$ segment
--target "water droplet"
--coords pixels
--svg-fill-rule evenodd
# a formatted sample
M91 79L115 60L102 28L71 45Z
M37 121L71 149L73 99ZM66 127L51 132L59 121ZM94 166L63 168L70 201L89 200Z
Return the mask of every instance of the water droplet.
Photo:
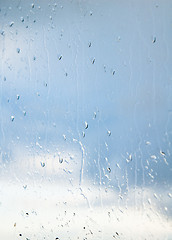
M14 22L11 22L9 25L11 28L14 24Z
M20 18L21 22L24 22L24 18L22 17Z
M150 198L147 200L150 205L151 205L151 199Z
M115 74L115 70L113 70L112 73L113 76Z
M116 166L120 169L121 169L119 164L117 162Z
M66 135L63 135L63 138L66 142Z
M92 45L90 41L88 45L90 48Z
M44 167L45 167L45 163L43 162L41 162L41 166Z
M82 132L83 139L85 136L85 132Z
M151 145L151 142L147 141L146 140L146 145Z
M6 81L6 77L4 77L4 81Z
M156 41L156 37L153 37L152 43L155 43Z
M164 152L160 150L160 154L163 156L166 156L165 152Z
M156 193L154 193L154 196L157 200L158 198L158 197Z
M34 62L36 59L35 55L33 58Z
M23 111L24 116L26 116L26 111Z
M128 163L132 161L132 155L130 154L126 160Z
M18 95L16 96L18 101L20 99L20 95L16 94Z
M172 198L172 194L170 193L168 193L168 195L171 199Z
M88 129L88 124L89 123L85 122L85 129Z
M152 160L153 159L156 159L156 156L155 155L151 155Z
M31 7L34 8L34 3L33 4L32 2Z
M3 29L1 32L2 37L3 36L5 36L5 31Z
M14 116L11 116L11 121L13 122L15 118Z
M92 10L91 12L90 10L90 16L94 15L93 14Z
M163 159L166 165L169 165L165 157Z
M111 168L109 167L108 166L107 170L110 174L111 171Z
M95 62L95 58L92 59L92 64L96 63Z
M62 58L62 56L58 56L60 57L57 59L61 60Z
M95 111L94 114L94 120L97 116L97 113Z
M63 163L63 158L60 158L59 156L59 163Z
M27 187L27 185L24 185L23 188L26 189Z
M111 131L109 129L107 132L108 136L111 136Z

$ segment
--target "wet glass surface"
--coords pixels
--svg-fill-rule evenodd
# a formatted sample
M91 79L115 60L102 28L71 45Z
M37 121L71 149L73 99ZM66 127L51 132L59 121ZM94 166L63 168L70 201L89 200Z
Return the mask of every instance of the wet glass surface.
M83 239L106 240L113 239L168 240L172 239L172 85L172 30L172 1L124 0L119 1L101 0L97 1L71 0L47 1L43 0L35 1L6 1L0 0L0 238L5 240L18 239L34 240L39 239Z

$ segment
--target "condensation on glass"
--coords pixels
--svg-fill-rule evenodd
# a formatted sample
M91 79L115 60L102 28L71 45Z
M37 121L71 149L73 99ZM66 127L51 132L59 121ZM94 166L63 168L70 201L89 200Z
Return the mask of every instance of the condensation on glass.
M34 240L39 239L70 239L95 240L126 239L149 240L154 239L172 240L172 90L172 30L172 1L148 0L97 1L73 0L6 1L0 0L0 7L0 238L5 240L18 239Z

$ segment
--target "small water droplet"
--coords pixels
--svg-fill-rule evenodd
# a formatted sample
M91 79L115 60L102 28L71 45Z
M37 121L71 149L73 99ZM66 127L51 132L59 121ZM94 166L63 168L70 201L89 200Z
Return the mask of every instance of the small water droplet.
M11 121L13 122L15 118L14 116L11 116Z
M22 17L20 18L21 22L24 22L24 17Z
M151 142L147 141L146 140L146 145L151 145Z
M4 81L6 81L6 77L4 77Z
M23 188L26 189L27 187L27 185L24 185Z
M41 162L41 166L44 167L45 167L45 163L43 162Z
M11 28L14 24L14 22L11 22L9 25Z
M130 154L126 160L128 163L132 161L132 155Z
M90 41L88 45L90 48L92 45Z
M172 194L170 193L168 193L168 195L171 199L172 198Z
M153 159L156 159L156 156L155 155L151 155L152 160Z
M83 139L85 136L85 132L82 132Z
M155 43L156 41L156 37L153 37L152 43Z
M154 193L154 196L157 200L158 198L158 197L156 193Z
M108 136L111 136L111 131L109 129L107 132Z
M94 120L97 116L97 113L95 111L94 114Z
M119 164L117 162L116 166L120 169L121 169Z
M94 15L93 14L92 10L91 12L90 10L90 16Z
M26 116L26 111L23 111L24 116Z
M66 142L66 135L63 135L63 138Z
M63 158L60 158L59 156L59 163L63 163Z
M95 62L95 58L92 59L92 64L96 63Z
M57 59L61 60L62 58L62 56L58 56L60 57Z
M88 124L89 123L85 122L85 129L88 129Z
M16 97L18 101L20 99L20 95L16 94L18 95Z
M110 174L111 171L111 168L109 167L108 166L107 170Z
M32 2L31 7L34 8L34 3L33 4Z
M1 32L2 37L3 36L5 36L5 31L3 29Z
M166 156L165 152L164 152L160 150L160 154L163 156Z
M113 76L115 74L115 70L113 70L112 73Z

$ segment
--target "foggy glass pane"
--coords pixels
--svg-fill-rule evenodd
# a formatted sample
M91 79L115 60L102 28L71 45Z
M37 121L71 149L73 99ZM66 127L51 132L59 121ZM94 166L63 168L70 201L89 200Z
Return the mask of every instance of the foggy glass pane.
M37 239L84 240L88 239L99 240L121 239L146 240L172 240L172 67L172 1L168 0L111 0L46 0L33 1L15 0L0 0L0 239L6 240L19 239L33 240Z

